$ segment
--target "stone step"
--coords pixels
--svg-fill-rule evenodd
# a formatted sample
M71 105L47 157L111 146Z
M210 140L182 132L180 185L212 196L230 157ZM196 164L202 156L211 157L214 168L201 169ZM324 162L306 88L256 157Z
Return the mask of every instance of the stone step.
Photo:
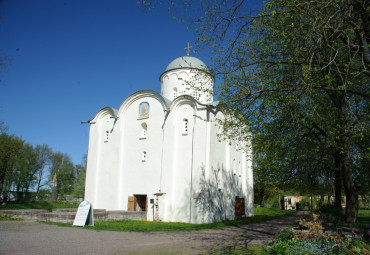
M46 213L50 212L48 210L38 209L23 209L21 210L0 210L0 214L5 214L15 218L21 218L25 220L38 220L38 218L39 214Z
M0 214L6 214L12 217L16 217L21 218L25 220L36 220L56 222L67 223L73 223L74 219L78 209L70 208L59 208L61 209L56 209L52 212L48 212L48 210L40 210L36 209L24 210L0 210ZM119 210L111 211L107 211L104 209L93 209L94 217L94 221L117 220L146 220L147 212L135 212Z
M57 213L62 212L72 212L76 213L78 208L56 208L58 209L53 209L52 212L59 212Z

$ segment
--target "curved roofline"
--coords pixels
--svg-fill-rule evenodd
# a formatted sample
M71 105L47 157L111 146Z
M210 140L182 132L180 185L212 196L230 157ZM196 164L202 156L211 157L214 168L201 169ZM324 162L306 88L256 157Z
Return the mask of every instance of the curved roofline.
M164 110L168 110L171 103L167 100L160 94L157 92L153 90L141 90L132 94L126 98L120 106L117 113L117 116L119 116L130 106L132 102L136 101L138 99L149 96L151 95L154 99L155 98L161 103Z
M92 122L93 120L97 121L97 119L103 117L104 113L107 113L114 117L117 117L118 110L114 108L110 107L103 107L103 108L99 110L95 116L90 120L87 122Z

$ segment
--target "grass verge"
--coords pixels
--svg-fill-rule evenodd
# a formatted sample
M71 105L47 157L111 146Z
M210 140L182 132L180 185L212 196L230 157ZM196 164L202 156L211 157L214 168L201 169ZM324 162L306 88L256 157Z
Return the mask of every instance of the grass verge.
M8 215L0 214L0 221L23 221L23 219L14 217L14 218Z
M261 222L284 216L289 215L295 214L297 211L282 211L278 209L272 208L255 208L255 216L237 219L236 220L219 222L207 224L192 224L184 223L162 222L140 221L133 220L113 221L100 221L96 222L94 227L89 226L85 227L86 229L99 230L115 231L128 232L151 232L174 231L180 231L203 230L216 229L255 223ZM44 222L44 223L67 227L71 227L71 223L60 223Z

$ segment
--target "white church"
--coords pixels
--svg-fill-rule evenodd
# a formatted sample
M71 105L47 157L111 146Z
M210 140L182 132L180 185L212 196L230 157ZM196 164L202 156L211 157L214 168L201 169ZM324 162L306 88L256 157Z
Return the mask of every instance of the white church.
M118 109L107 107L100 110L90 122L90 129L85 194L85 200L89 200L95 209L138 211L146 211L147 220L157 220L171 222L204 223L215 222L238 217L253 215L253 174L251 156L250 141L239 141L221 138L223 130L219 122L229 117L225 110L217 108L218 102L213 101L213 91L214 79L202 61L189 55L177 58L171 62L160 76L161 93L151 90L141 90L129 96Z

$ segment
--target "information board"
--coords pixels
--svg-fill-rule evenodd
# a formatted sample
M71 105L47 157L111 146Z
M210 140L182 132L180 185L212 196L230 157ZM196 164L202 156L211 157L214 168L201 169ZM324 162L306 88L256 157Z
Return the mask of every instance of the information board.
M87 225L94 226L93 209L91 203L88 201L84 201L82 202L81 202L78 208L73 224L73 226L83 226Z

